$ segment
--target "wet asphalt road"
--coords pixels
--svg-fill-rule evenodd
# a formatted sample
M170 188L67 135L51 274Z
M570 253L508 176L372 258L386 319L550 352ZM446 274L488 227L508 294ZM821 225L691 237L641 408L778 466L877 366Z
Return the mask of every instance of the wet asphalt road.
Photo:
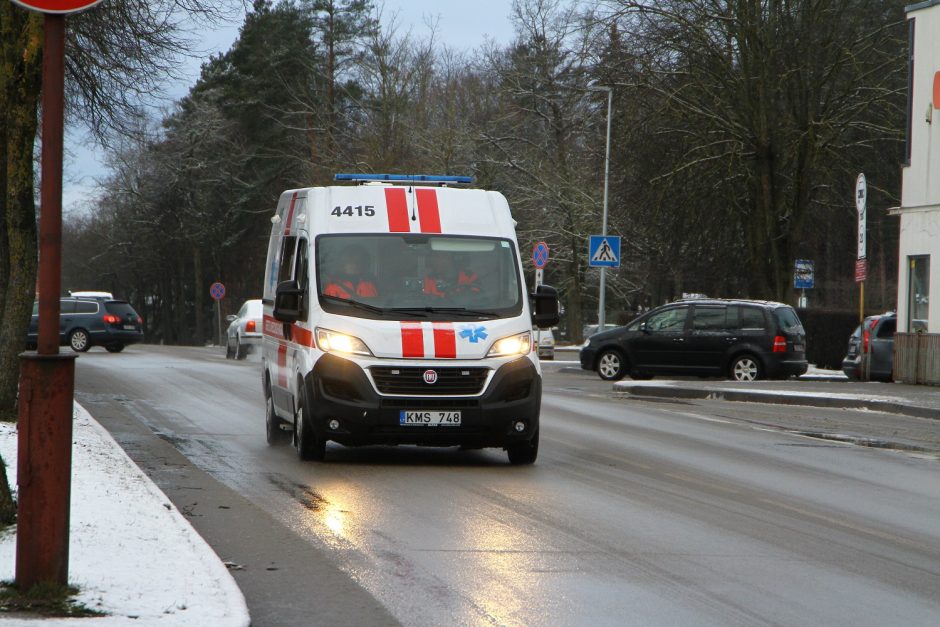
M341 622L362 624L635 625L935 625L940 615L940 461L931 457L816 440L737 420L744 415L802 411L789 407L646 402L616 398L605 382L547 364L539 461L532 467L509 467L504 451L373 447L352 450L329 444L326 463L300 463L291 448L266 446L258 361L231 362L210 349L139 346L115 356L96 349L78 359L76 395L184 511L219 554L242 568L233 573L245 592L255 625Z

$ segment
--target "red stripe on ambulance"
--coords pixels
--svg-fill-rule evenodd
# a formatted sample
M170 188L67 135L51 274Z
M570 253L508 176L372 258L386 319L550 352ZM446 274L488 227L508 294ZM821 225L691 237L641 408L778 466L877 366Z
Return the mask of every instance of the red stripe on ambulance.
M421 233L441 233L441 228L440 215L436 190L432 189L415 189Z
M389 228L389 232L410 232L407 203L405 190L401 188L390 188L385 190Z
M456 358L456 337L454 328L451 323L433 323L433 331L435 355L436 358Z
M277 365L278 383L279 387L286 388L288 384L287 381L287 345L282 343L278 345L277 354Z
M402 355L406 358L420 358L424 357L424 336L421 324L420 322L401 322Z
M290 230L294 212L296 199L297 199L298 193L295 191L291 198L287 219L285 225L284 235L288 234Z

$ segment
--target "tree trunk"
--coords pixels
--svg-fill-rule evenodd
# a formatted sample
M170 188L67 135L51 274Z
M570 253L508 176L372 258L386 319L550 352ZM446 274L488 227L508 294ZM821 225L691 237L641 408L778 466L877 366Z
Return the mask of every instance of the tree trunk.
M194 324L195 334L194 341L198 344L204 344L206 339L205 322L204 318L205 314L204 300L205 298L201 252L199 246L195 244L193 252L193 260L194 266L193 271L194 283L193 281L194 295Z
M4 128L2 134L4 155L0 162L4 167L3 186L0 190L0 210L3 221L0 228L6 232L0 241L3 273L0 277L0 419L16 420L16 400L19 375L19 353L23 351L35 293L37 261L37 235L35 213L33 168L42 61L42 19L4 2L0 8L0 64L0 119Z

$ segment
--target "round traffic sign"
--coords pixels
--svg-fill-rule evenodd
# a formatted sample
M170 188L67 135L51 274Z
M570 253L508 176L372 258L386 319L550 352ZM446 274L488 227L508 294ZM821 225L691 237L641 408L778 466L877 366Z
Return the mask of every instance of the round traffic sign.
M80 11L91 7L102 1L100 0L13 0L14 3L28 9L45 13L60 14L66 14Z
M549 246L543 241L536 243L533 249L533 262L538 269L544 268L548 261L549 255Z
M220 300L224 297L225 293L225 285L219 282L217 282L212 284L210 288L210 293L211 297L215 300Z

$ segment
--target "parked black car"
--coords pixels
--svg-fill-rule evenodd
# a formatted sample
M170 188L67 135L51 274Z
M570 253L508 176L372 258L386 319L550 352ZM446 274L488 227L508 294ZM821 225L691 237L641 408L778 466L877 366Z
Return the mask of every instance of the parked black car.
M847 354L842 363L842 370L849 379L857 380L863 378L872 380L891 381L893 377L894 336L896 331L897 318L893 311L884 314L866 317L861 325L857 327L849 339ZM862 370L863 360L867 356L868 361L868 377L863 376Z
M144 339L143 320L128 302L117 300L101 300L93 298L61 298L60 303L60 346L70 345L75 352L84 352L93 346L103 346L110 352L121 352L127 344L140 342ZM36 347L38 331L38 301L34 305L27 338L27 346L32 349Z
M764 301L705 299L678 301L653 309L625 326L591 336L579 353L582 369L597 371L604 380L618 380L629 374L633 379L648 379L656 375L688 375L727 376L740 382L764 378L784 378L805 373L808 366L805 356L805 332L795 310L786 304Z

